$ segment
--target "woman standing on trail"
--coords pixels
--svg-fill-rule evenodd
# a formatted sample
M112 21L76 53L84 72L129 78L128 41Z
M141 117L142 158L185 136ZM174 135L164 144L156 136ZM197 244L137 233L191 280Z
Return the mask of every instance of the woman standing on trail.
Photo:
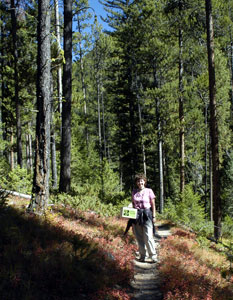
M155 243L153 237L153 227L156 220L155 195L152 189L146 187L147 178L142 174L137 174L135 177L135 181L137 188L132 191L132 201L133 207L138 210L136 222L132 223L134 234L136 238L138 244L140 257L139 258L139 262L144 262L146 257L146 253L148 253L149 257L152 262L156 262L157 258L155 247Z

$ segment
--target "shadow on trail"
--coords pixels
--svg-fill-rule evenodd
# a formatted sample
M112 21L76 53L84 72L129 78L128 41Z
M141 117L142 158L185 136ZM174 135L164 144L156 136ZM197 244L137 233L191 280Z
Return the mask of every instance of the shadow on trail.
M42 218L27 214L10 206L0 208L0 298L6 300L49 300L94 299L93 295L98 291L106 287L111 287L118 284L122 285L127 283L127 272L118 266L118 262L108 258L98 247L98 245L71 231L66 231L61 224L57 226L51 225L51 223Z

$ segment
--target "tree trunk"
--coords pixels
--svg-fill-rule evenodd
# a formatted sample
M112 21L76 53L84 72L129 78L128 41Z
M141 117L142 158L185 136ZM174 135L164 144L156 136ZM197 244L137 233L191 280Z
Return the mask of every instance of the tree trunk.
M3 59L1 59L0 65L1 83L1 91L0 108L0 137L3 141L4 140L3 127L3 119L2 104L4 99L5 89L3 82L4 81L3 76ZM0 24L0 25L0 43L4 42L3 41L2 26L2 24ZM0 52L0 56L3 57L4 53L3 49L1 47ZM0 152L3 156L4 152L4 151L2 151Z
M100 53L99 40L99 36L95 36L96 41L95 42L95 61L96 59L95 68L95 73L96 71L95 77L96 81L97 103L98 123L98 131L99 153L99 157L100 163L102 162L103 158L102 139L101 120L101 70Z
M53 122L54 108L54 100L52 96L51 97L51 119L50 123L51 129L51 161L52 179L52 185L53 189L57 189L57 170L56 151L56 138L55 127ZM53 78L51 75L51 95L53 95Z
M37 30L38 38L38 51L37 62L38 66L37 77L37 107L36 132L35 150L34 173L31 201L29 207L29 211L33 211L39 213L43 212L46 208L49 195L49 170L50 136L50 81L51 77L50 70L51 61L50 48L50 0L38 0L38 26Z
M107 147L108 149L107 144L106 131L105 114L105 105L104 101L103 84L101 80L101 99L102 115L102 123L103 139L103 151L104 157L110 159L109 155L108 154L110 153L107 153Z
M213 221L213 175L212 158L212 151L210 147L209 152L209 179L210 183L209 187L210 193L209 191L210 204L209 209L210 221ZM210 140L210 145L211 143L211 138Z
M230 58L231 74L231 121L233 118L233 47L232 34L230 33L231 44L230 51ZM233 128L233 125L231 125L232 126Z
M3 133L2 118L2 108L1 99L0 102L0 139L3 140L3 134L1 133ZM3 156L3 150L0 149L0 155Z
M59 13L58 0L54 0L55 16L55 29L57 42L59 49L60 52L61 50L60 31ZM59 110L60 114L62 114L62 66L59 64L57 72L57 80L58 92Z
M159 108L160 104L159 103L159 99L156 99L156 115L157 119L158 141L158 149L159 167L159 173L160 185L159 183L160 189L160 213L163 213L164 205L164 190L163 171L163 160L162 141L162 135L161 128L160 113Z
M56 144L55 131L53 123L53 118L54 106L53 99L51 99L51 104L52 102L51 109L51 122L52 126L51 131L51 159L52 179L52 187L57 190L57 172L56 151ZM55 18L55 30L58 48L60 53L61 51L60 30L59 9L59 5L58 0L54 0ZM57 72L57 85L58 101L60 117L61 119L62 111L62 66L63 65L59 64ZM60 131L60 135L62 135L62 126L61 124Z
M0 100L0 139L3 140L3 127L2 112L2 108L3 92L3 85L1 82L1 92L2 92ZM1 150L0 149L0 154L3 155L3 151ZM2 69L1 67L0 71ZM2 75L2 72L1 73Z
M18 69L18 61L17 40L17 29L16 10L15 1L11 0L11 21L12 29L13 49L14 69L14 86L15 98L14 96L16 108L16 122L17 142L17 161L18 165L22 168L23 167L22 150L22 141L21 120L20 109L19 94L19 90Z
M141 136L141 140L142 154L143 170L146 177L147 172L146 167L146 160L145 147L143 139L144 135L142 123L141 104L140 106L139 98L138 100L138 107L139 121ZM136 97L138 98L140 97Z
M10 152L10 163L11 169L12 171L15 167L14 160L14 141L13 128L11 128L10 135L10 145L11 143Z
M30 172L34 171L33 170L32 153L32 138L30 133L26 134L26 160L27 170Z
M157 126L158 148L158 152L159 172L159 186L160 194L159 192L160 204L160 213L162 213L164 208L164 184L163 157L163 146L162 137L160 111L160 102L158 98L156 98L156 112ZM154 84L155 88L158 88L159 86L157 75L157 72L156 63L153 68L154 70Z
M128 68L128 75L127 73L128 81L128 95L127 95L129 103L129 115L130 135L129 145L130 157L129 168L131 175L131 181L133 184L133 176L135 175L139 165L138 160L138 155L136 147L136 135L137 137L136 130L136 121L135 116L137 109L135 106L134 90L133 77L132 62L131 59Z
M60 179L59 190L66 193L70 192L71 180L71 112L72 90L72 8L73 0L64 0L64 51L65 63L63 69L63 96L64 100L62 104L62 128L61 151L61 156Z
M100 80L98 72L98 69L97 72L97 103L98 119L98 131L99 147L99 158L101 163L103 159L102 142L101 125L101 117L100 100L100 96L101 98L100 91Z
M204 116L205 114L205 201L204 205L205 209L205 213L207 216L207 206L208 200L207 202L208 186L208 153L208 143L209 145L208 138L208 106L205 100Z
M82 45L81 41L77 44L79 44L80 65L81 73L81 79L82 85L83 97L84 103L83 103L85 122L85 131L86 139L87 153L89 153L89 136L87 120L87 102L86 91L86 87L84 75L84 71L83 56ZM78 18L77 22L78 26L78 30L81 37L81 26L79 18Z
M185 184L185 148L184 127L184 118L183 97L183 48L183 31L180 27L179 32L179 110L180 130L180 193L183 193Z
M214 36L213 29L212 8L212 4L211 0L206 0L206 16L207 38L208 61L209 75L209 86L210 108L210 131L211 141L212 157L213 179L213 209L214 227L214 231L215 239L218 240L221 234L221 219L222 213L221 208L220 185L219 159L219 153L218 130L217 118L216 105L216 87L215 74L214 51Z
M52 185L53 189L57 189L57 170L56 153L56 149L55 134L54 127L51 131L51 161L52 177Z

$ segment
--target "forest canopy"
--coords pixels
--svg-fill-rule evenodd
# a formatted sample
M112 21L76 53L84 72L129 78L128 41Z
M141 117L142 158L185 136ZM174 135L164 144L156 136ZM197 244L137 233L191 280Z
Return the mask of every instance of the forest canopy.
M0 50L1 56L0 89L0 152L1 188L31 194L30 210L43 210L50 201L62 201L66 204L104 209L102 205L119 206L130 202L130 195L136 172L144 173L148 178L148 184L156 193L156 206L161 213L181 209L183 203L190 212L193 200L198 207L196 213L215 223L215 227L221 226L223 220L231 220L233 216L233 203L232 199L233 181L232 117L233 105L233 43L232 39L233 21L232 1L174 0L100 0L98 5L103 5L107 13L104 20L112 30L103 30L93 9L87 0L69 0L59 1L3 0L0 4ZM215 238L219 237L220 232L215 232Z

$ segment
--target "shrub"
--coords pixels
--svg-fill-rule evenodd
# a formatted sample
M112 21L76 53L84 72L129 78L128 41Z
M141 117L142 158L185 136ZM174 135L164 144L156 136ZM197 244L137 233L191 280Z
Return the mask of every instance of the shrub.
M177 214L175 202L174 204L170 198L168 198L166 204L166 205L163 212L162 216L164 219L168 219L175 223L177 223L179 220L179 218Z
M32 185L32 178L31 174L28 174L26 169L22 168L22 170L19 166L9 172L7 176L1 178L0 181L0 186L4 189L15 191L22 193L31 193Z
M203 225L205 222L205 217L204 208L201 204L200 197L196 192L195 194L191 185L187 185L184 190L183 194L181 196L181 201L178 203L177 208L177 213L181 221L182 222L186 224L195 230L199 230Z
M193 188L191 184L186 185L185 189L182 195L181 194L181 199L173 201L169 199L164 212L163 217L167 218L176 223L180 223L192 228L193 229L199 231L204 229L206 224L205 217L204 208L201 204L200 197L197 193L194 193Z
M223 166L221 170L221 196L223 204L223 215L227 215L231 217L232 219L233 215L233 203L232 199L233 187L233 151L231 150L225 153L223 157Z
M80 192L75 195L64 194L52 195L51 195L50 199L51 203L56 204L61 204L66 207L69 206L73 208L78 209L81 211L85 211L92 210L102 216L119 216L121 207L126 206L128 206L130 199L128 198L124 198L115 205L111 203L105 204L107 203L102 202L99 198L93 195L89 195L89 192L85 193L85 189L80 188Z
M228 238L233 238L233 220L228 214L224 219L222 226L222 236Z

